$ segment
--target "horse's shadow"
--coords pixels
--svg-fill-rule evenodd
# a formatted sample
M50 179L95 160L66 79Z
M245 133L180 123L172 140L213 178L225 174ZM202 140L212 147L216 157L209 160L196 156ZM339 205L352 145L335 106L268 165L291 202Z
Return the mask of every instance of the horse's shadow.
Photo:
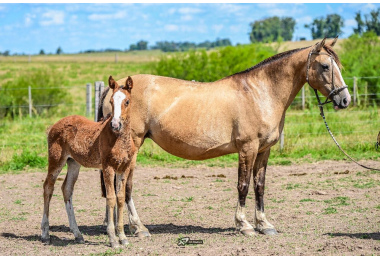
M342 237L346 236L346 237L362 239L380 240L380 233L327 233L323 235L328 235L334 237Z
M209 234L222 233L226 233L223 235L235 235L236 233L235 228L206 228L201 226L185 225L176 225L171 223L169 224L146 225L151 235L158 234L180 234L203 233ZM83 235L92 236L107 235L106 227L102 225L96 225L92 226L79 226L79 229ZM28 241L40 241L42 236L38 235L32 235L26 236L18 235L11 233L1 233L0 236L6 238L18 239L22 239ZM54 235L50 235L51 239L51 245L56 246L67 246L71 244L75 244L73 236L72 239L62 239ZM60 232L71 233L70 228L64 225L57 226L51 226L50 229L51 232ZM128 236L133 236L129 231L128 225L124 226L127 237ZM85 244L92 245L98 245L103 243L101 243L86 241Z

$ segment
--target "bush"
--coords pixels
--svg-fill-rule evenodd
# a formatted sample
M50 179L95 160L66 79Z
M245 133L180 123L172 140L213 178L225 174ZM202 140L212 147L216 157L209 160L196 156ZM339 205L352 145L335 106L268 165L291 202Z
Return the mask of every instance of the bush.
M48 158L39 156L36 151L30 152L29 150L25 150L20 154L22 155L15 154L13 155L12 160L3 164L0 168L4 171L12 171L22 170L27 166L34 168L42 168L47 166L47 159Z
M272 48L257 44L252 44L250 45L243 45L234 47L230 46L216 50L208 52L204 50L196 51L192 51L161 57L158 63L152 64L154 73L158 75L171 77L188 80L193 80L203 82L208 82L217 80L230 75L244 70L277 53Z
M68 98L67 95L66 90L55 87L61 87L63 84L63 76L52 70L46 69L48 70L39 70L29 71L22 74L17 79L9 81L0 88L0 118L8 116L14 117L21 114L24 108L24 114L28 106L28 86L32 86L32 105L45 105L42 107L33 107L34 113L38 114L45 110L51 109L53 104L61 103L63 99Z

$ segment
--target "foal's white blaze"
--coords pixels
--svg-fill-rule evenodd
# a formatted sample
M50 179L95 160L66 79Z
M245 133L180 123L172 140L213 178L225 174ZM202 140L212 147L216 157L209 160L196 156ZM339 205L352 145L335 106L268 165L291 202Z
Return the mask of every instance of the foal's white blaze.
M123 101L126 97L126 95L122 92L119 90L114 94L113 98L114 100L114 115L112 120L112 124L118 126L120 121L121 111L121 106Z

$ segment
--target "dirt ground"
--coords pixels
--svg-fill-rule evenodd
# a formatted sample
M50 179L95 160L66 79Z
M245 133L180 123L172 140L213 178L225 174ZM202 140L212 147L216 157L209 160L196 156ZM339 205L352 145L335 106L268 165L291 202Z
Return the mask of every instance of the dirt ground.
M46 173L44 172L0 175L0 255L380 255L380 173L364 170L349 162L336 162L327 161L318 163L284 166L269 166L267 172L265 202L265 210L268 220L278 229L278 236L267 236L259 234L253 237L245 237L235 231L234 216L237 199L237 168L209 168L205 167L183 168L137 168L134 175L133 198L140 217L151 233L151 238L140 239L128 234L129 245L121 249L110 249L103 221L106 201L100 197L99 176L97 170L82 170L74 194L74 205L78 224L86 242L85 244L76 244L69 227L60 186L63 182L65 173L59 176L51 203L50 218L50 234L52 238L52 245L44 246L40 241L40 225L43 209L42 186ZM251 185L247 203L247 218L254 225L254 193ZM188 237L192 240L203 240L203 244L195 245L177 246L177 240L182 237ZM369 166L379 167L380 162L366 161ZM125 222L129 218L125 215Z

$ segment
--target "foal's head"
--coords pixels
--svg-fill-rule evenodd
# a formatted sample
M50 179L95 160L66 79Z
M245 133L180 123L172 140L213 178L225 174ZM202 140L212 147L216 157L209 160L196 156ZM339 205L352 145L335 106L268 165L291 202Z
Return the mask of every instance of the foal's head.
M341 68L341 64L337 55L332 48L338 39L336 38L329 44L325 44L325 39L314 46L309 54L308 61L308 67L307 71L308 83L315 89L321 92L324 96L329 98L333 103L335 109L347 108L351 101L351 97L346 87L347 87L342 77L340 69Z
M109 80L109 87L113 90L113 94L110 100L112 108L112 115L111 126L112 130L116 131L120 131L127 119L130 113L131 91L133 87L133 82L131 77L128 77L125 83L125 85L119 86L117 82L110 75Z

